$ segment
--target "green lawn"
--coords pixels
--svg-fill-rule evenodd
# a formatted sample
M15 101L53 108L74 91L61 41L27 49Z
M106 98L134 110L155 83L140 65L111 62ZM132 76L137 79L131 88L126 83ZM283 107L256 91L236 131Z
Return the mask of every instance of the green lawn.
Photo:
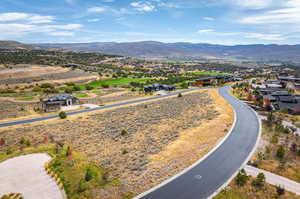
M31 96L27 96L29 97L20 97L16 98L16 100L21 101L31 101L35 100L35 97Z
M92 94L98 94L96 95L101 94L101 91L99 90L94 90L90 92L94 93Z
M88 86L92 87L93 88L98 88L103 86L104 85L112 86L119 85L123 85L128 84L133 82L138 83L144 83L153 79L149 78L117 78L115 79L108 79L96 81L92 82L88 84L80 85L81 88L84 89Z
M88 94L84 93L77 93L76 92L75 97L79 98L83 98L88 97Z
M196 71L194 72L188 72L185 74L191 74L205 76L216 76L221 75L228 76L233 75L228 73L213 72L200 71Z

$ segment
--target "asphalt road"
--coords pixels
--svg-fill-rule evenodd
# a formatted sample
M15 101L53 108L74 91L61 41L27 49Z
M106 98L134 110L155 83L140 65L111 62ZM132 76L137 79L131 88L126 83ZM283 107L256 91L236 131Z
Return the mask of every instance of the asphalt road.
M138 196L135 198L148 199L204 199L208 198L217 190L230 179L243 164L247 160L253 149L259 136L259 129L260 123L255 113L246 105L230 95L228 92L229 87L219 88L219 93L233 106L236 112L236 123L231 134L228 137L215 151L194 167L171 181L163 185L160 185L150 193Z
M182 94L195 90L199 90L199 88L195 88L193 89L189 89L182 91L173 92L169 94L165 95L155 96L147 98L129 101L127 102L120 103L109 105L99 107L95 108L82 110L78 111L68 112L67 115L75 115L83 113L91 112L95 111L102 110L110 108L133 104L141 102L145 102L157 99L167 98L167 97L179 95L177 94L182 93ZM11 121L13 122L0 123L0 127L7 127L16 125L20 124L24 124L42 121L58 118L60 117L57 115L50 115L48 116L47 116L35 118L21 120Z

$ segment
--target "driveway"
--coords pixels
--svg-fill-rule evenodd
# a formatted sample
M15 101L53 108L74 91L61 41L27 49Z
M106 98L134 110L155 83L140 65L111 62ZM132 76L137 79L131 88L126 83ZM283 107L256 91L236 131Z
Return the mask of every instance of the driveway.
M50 162L51 158L48 154L38 153L37 154L33 154L16 157L5 161L0 164L0 196L11 193L21 193L24 199L64 199L63 194L56 183L46 172L44 168L45 163Z

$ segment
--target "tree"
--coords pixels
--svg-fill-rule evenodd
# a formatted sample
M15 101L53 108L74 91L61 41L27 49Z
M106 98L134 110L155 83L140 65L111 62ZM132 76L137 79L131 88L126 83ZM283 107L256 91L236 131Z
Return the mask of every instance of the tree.
M93 90L93 87L89 85L86 85L86 90Z
M285 194L285 190L284 187L276 186L276 191L279 197L280 196Z
M268 112L267 119L268 122L273 122L275 119L275 117L271 111L269 114Z
M241 170L240 170L236 178L236 182L238 186L244 186L247 182L249 178L245 170L243 169Z
M67 118L67 114L63 111L62 110L59 114L59 116L62 120L63 119Z
M283 146L281 146L277 149L276 156L276 157L280 159L281 160L284 158L285 154L285 148L284 150Z
M26 140L25 143L25 144L28 148L31 144L30 140Z
M128 134L128 133L124 128L121 132L121 135L124 136Z
M22 145L25 144L25 140L26 141L24 137L22 137L19 143Z
M256 178L256 179L253 180L252 185L256 187L262 187L264 185L265 181L265 175L263 173L259 173Z
M85 181L89 181L93 179L93 173L91 169L89 168L87 168L85 176Z
M71 146L68 146L66 152L66 156L70 159L72 155L72 151L70 147Z

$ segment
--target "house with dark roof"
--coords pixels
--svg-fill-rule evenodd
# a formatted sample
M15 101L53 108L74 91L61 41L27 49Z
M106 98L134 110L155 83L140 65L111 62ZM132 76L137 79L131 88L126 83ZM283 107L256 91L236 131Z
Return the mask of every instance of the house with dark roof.
M158 91L164 90L162 91L172 91L176 90L176 87L167 85L159 84L155 83L157 84L147 85L149 86L144 86L144 90L146 93Z
M79 100L75 97L69 94L63 94L55 96L49 98L49 99L42 102L42 106L44 111L47 112L59 111L61 108L61 106L70 106L78 102Z

